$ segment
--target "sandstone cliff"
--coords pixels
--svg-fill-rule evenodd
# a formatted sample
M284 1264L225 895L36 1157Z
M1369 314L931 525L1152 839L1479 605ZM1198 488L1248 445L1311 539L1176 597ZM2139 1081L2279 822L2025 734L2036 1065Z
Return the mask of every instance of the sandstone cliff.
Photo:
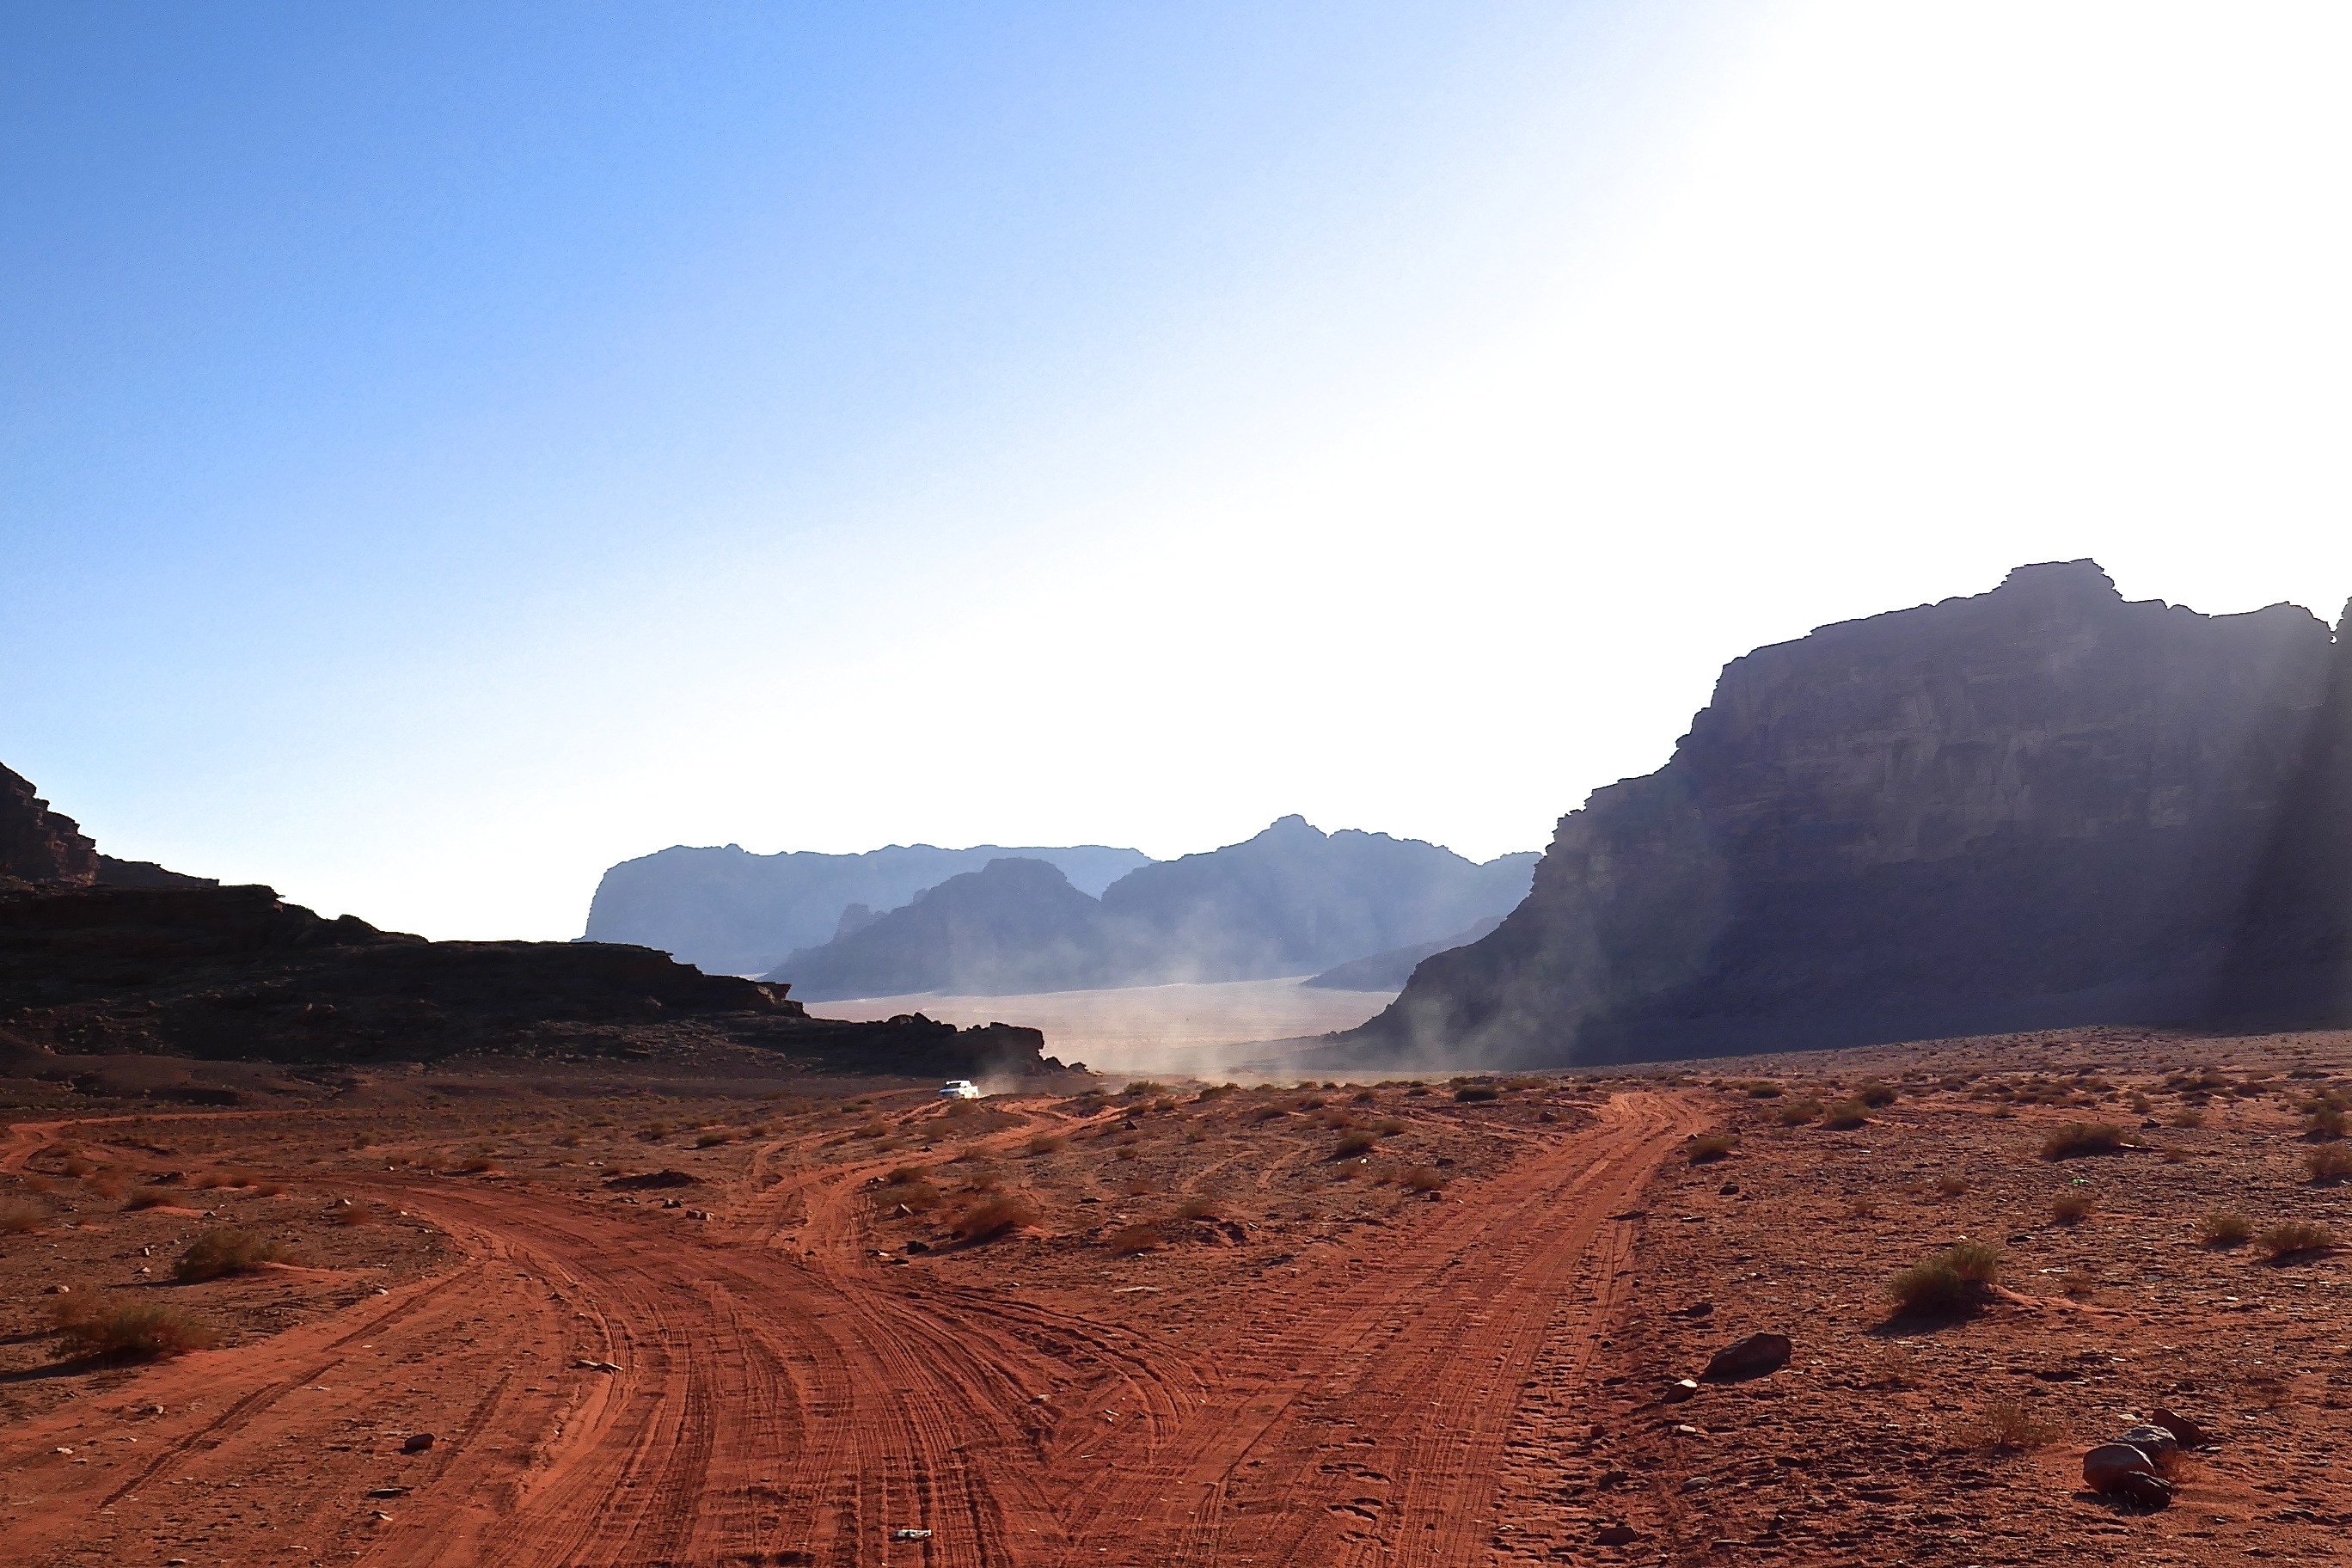
M50 810L47 801L38 798L32 783L0 764L0 878L32 883L89 884L97 878L98 858L94 843L80 833L74 820Z
M2289 605L2227 617L2124 599L2093 562L2020 567L1994 592L1827 627L1734 661L1664 769L1602 789L1561 821L1528 899L1491 936L1422 963L1395 1005L1336 1046L1347 1057L1560 1063L1827 1046L2099 1021L2188 1019L2258 1005L2287 980L2340 970L2344 949L2343 773L2328 773L2343 726L2337 650L2322 621Z

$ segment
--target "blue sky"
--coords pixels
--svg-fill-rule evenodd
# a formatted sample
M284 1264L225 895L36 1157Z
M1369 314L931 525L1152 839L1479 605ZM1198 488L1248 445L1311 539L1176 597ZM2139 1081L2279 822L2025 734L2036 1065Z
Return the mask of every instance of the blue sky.
M2328 11L1741 5L1404 6L19 6L0 18L0 263L1 754L116 851L278 887L305 902L438 935L572 935L603 866L677 841L848 850L889 841L1120 842L1166 856L1233 840L1286 812L1494 853L1538 845L1591 786L1658 764L1725 659L1827 620L1990 586L2015 561L2096 553L2129 592L2225 611L2294 597L2330 614L2352 589L2342 465L2343 31Z

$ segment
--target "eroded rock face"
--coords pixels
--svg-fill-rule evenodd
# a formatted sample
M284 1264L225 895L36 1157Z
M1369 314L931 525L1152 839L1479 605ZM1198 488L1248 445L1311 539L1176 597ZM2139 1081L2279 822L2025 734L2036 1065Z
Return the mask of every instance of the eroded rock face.
M75 821L49 809L30 782L0 764L0 876L27 882L86 885L97 879L98 858L94 842L80 833Z
M1560 823L1528 899L1490 937L1423 962L1393 1006L1343 1043L1357 1054L1559 1063L1842 1045L2095 1022L2182 1019L2210 1013L2242 954L2249 914L2277 863L2296 863L2294 823L2326 815L2310 804L2315 749L2333 726L2330 632L2309 612L2285 605L2228 617L2123 598L2093 562L2020 567L1994 592L1823 628L1734 661L1664 769L1600 790ZM2326 957L2330 931L2308 894L2273 902L2268 949L2314 962Z

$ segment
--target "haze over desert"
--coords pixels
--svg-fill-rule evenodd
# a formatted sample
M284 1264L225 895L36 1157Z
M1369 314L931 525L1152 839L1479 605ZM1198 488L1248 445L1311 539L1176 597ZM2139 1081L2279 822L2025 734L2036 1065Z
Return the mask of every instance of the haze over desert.
M423 1568L1811 1568L2339 1561L2352 1511L2339 1439L2352 1399L2352 14L2320 4L1892 6L1858 0L834 6L87 4L0 13L0 1568L367 1563Z

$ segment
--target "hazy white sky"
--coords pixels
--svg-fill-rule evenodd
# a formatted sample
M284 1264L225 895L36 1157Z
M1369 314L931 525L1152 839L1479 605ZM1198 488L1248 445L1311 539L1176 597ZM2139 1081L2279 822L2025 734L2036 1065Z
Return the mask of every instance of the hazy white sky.
M2352 589L2346 459L2352 13L2339 6L1796 4L1302 9L1286 22L1208 6L1173 39L1090 10L941 11L939 28L775 26L745 10L688 47L603 12L604 52L553 59L521 22L434 90L258 100L343 155L304 165L247 125L255 95L224 90L67 160L71 96L8 122L6 147L44 196L6 232L9 257L55 262L54 288L16 312L0 517L23 564L1 590L0 752L116 852L278 887L302 902L436 935L575 935L603 867L676 842L848 850L890 842L1120 843L1164 857L1240 839L1281 814L1436 840L1479 858L1537 846L1592 786L1660 765L1727 659L1825 622L1988 588L2016 563L2095 555L2127 594L2229 612L2293 598L2332 618ZM145 66L55 29L37 42L123 95L192 68L168 50ZM436 38L317 39L282 62L288 81L330 55L366 86ZM238 198L156 163L195 127ZM162 258L152 276L107 270L135 244Z

